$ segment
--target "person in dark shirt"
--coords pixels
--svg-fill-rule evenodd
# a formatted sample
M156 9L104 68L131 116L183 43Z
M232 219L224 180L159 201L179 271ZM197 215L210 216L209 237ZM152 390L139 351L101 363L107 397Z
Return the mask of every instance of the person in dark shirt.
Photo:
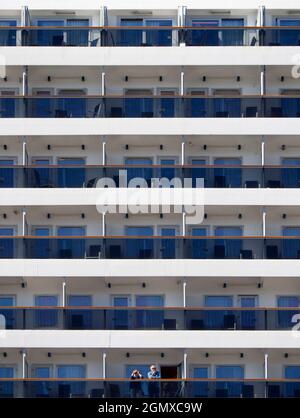
M141 379L143 379L143 377L140 371L136 369L134 369L130 377L131 381L129 386L130 392L130 396L133 398L143 397L142 384Z

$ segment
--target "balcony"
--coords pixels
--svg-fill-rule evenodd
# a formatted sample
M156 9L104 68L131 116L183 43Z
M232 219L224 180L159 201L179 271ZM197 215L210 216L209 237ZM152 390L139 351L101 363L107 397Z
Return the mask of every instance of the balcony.
M205 165L146 165L94 166L70 165L58 166L48 165L22 166L10 165L10 160L6 161L0 161L0 188L97 188L97 182L105 178L113 181L116 187L130 187L130 181L136 177L144 179L146 187L173 187L171 181L175 179L179 180L183 186L186 180L186 187L197 187L197 179L203 179L205 188L269 188L276 189L300 187L300 166L263 166L217 165L213 166Z
M264 117L273 118L300 118L300 96L235 96L231 97L209 96L149 96L145 97L119 96L81 96L75 95L71 97L57 96L8 96L0 98L0 117L5 118L123 118L260 118Z
M291 331L295 324L293 320L293 315L299 315L300 309L296 307L292 308L211 308L204 307L198 308L137 307L128 308L124 307L93 307L89 306L83 307L6 307L0 307L0 314L5 320L5 329L14 330L142 330L167 330L172 331L176 330L205 331L217 330L242 331L265 331L284 330Z
M162 26L120 26L90 27L86 25L80 26L50 26L20 27L14 26L16 21L11 21L11 25L1 27L0 46L10 47L15 46L78 47L135 47L139 46L150 47L169 47L184 44L188 46L214 47L243 46L300 46L300 26L247 27L241 26L227 27L199 24L184 27L168 26L170 20L161 22Z
M159 237L147 236L98 237L78 236L42 237L24 236L20 237L8 236L0 236L0 259L109 259L161 259L226 260L241 260L262 259L273 260L298 260L300 256L300 237L247 237L241 236L237 237L217 236L210 237L206 236Z
M160 379L155 381L146 379L135 381L128 379L85 379L81 378L49 379L34 379L30 378L24 379L16 379L0 378L0 397L5 398L25 398L34 397L53 398L57 397L66 398L80 397L101 398L148 397L158 396L164 398L181 398L190 397L199 398L203 397L208 398L274 398L287 397L296 398L300 397L300 381L296 379L291 380L287 379L217 379Z

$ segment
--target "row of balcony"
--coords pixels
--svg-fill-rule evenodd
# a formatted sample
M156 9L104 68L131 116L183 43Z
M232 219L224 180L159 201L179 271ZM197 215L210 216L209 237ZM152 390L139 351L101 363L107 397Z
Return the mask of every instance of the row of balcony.
M232 26L219 26L215 23L210 25L208 21L199 22L187 27L173 27L171 21L166 21L156 22L157 26L141 26L138 21L132 21L131 26L107 27L90 27L83 24L88 22L81 21L82 26L67 27L63 26L18 27L13 25L1 26L0 31L0 46L66 46L95 47L100 46L104 47L157 46L163 46L167 47L180 45L193 46L300 46L300 26L256 27ZM235 21L241 26L242 21Z
M300 237L247 237L237 236L233 237L219 236L212 237L202 236L180 237L172 236L161 237L145 236L109 237L105 238L101 237L27 237L0 236L0 258L5 259L19 258L34 259L249 259L300 259ZM200 231L200 236L204 232Z
M264 379L260 380L250 379L159 379L152 380L146 379L135 380L121 379L35 379L26 378L28 379L0 379L0 397L7 397L11 398L18 397L33 397L52 398L56 397L69 398L89 397L94 398L122 398L126 397L151 398L159 397L166 398L183 398L187 397L202 398L263 398L300 397L300 383L299 379L290 380L286 379L280 380Z
M147 165L101 166L86 166L74 165L52 166L48 165L30 166L12 166L13 160L0 160L0 188L91 188L107 186L122 187L136 187L134 182L138 179L145 182L144 187L178 187L182 186L186 187L225 188L300 188L300 165L278 166L259 166L217 165L213 166L203 165L191 165L187 166L169 165L152 166ZM292 164L297 160L291 160Z
M0 307L1 329L26 330L46 329L67 330L247 330L291 330L295 325L295 318L300 317L300 308L198 308L131 307L69 307L65 308L57 307Z
M249 118L262 117L285 118L300 118L300 96L235 96L231 97L209 96L182 96L178 97L166 96L149 96L145 97L119 96L80 96L74 95L73 97L53 96L40 97L32 96L8 96L0 98L0 117L5 118L21 117L42 118L175 118Z

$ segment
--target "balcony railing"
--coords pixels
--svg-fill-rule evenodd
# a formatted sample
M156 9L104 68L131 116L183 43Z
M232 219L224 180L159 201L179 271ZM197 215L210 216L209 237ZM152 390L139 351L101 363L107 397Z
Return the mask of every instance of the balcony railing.
M201 398L263 398L300 397L300 380L276 379L167 379L152 380L146 379L137 380L120 379L84 379L80 378L50 379L37 379L32 378L22 379L3 379L0 379L0 397L17 398L41 397L46 398L53 398L57 397L68 398L80 398L84 397L97 398L114 398L135 397L154 398L152 397L173 398L184 398L188 397Z
M69 46L92 47L111 47L116 46L120 47L141 46L163 46L167 47L176 46L183 43L188 46L300 46L300 26L247 27L189 26L184 27L168 26L107 26L103 27L73 26L31 26L27 27L3 26L0 29L0 46L36 46L59 47Z
M293 317L300 314L300 308L235 308L231 307L221 308L209 308L205 307L189 308L143 307L93 307L89 306L77 307L12 307L2 306L0 310L0 314L5 321L5 329L20 330L48 329L53 330L199 330L244 330L248 331L255 330L292 330L295 324Z
M132 179L141 178L145 180L145 187L172 187L174 179L179 180L184 187L225 188L300 188L300 166L263 166L217 165L213 166L205 165L142 165L98 166L66 165L62 166L44 165L27 166L5 165L0 162L0 188L94 188L100 186L99 181L109 179L115 187L130 187ZM197 178L204 182L199 182L197 186Z
M0 236L0 258L5 259L17 258L34 259L245 259L273 259L300 259L300 237L254 237L196 236L158 237L148 236L96 237L80 236L76 237L72 236L47 237L27 236L22 237L10 236Z
M176 118L254 118L258 117L279 118L300 118L300 96L234 96L230 97L194 95L180 96L140 96L136 97L130 96L85 96L75 95L71 97L59 96L10 96L0 97L0 117L5 118L29 117L34 118Z

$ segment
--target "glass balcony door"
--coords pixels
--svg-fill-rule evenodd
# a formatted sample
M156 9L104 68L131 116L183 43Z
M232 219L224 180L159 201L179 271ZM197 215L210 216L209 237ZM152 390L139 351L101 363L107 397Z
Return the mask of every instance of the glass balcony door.
M38 309L34 311L35 315L35 328L53 328L58 326L58 311L54 309L44 309L38 310ZM58 307L58 295L36 295L35 298L35 306L40 307Z
M126 30L121 30L118 32L118 36L117 45L122 46L141 46L143 42L143 33L141 28L141 30L137 30L131 29L128 30L124 29ZM143 25L143 19L129 19L131 18L125 19L126 18L120 20L120 26L125 27L142 27Z
M51 99L51 97L54 92L53 90L45 89L33 89L33 95L35 96L31 101L31 109L32 117L41 118L49 118L53 117L54 113L54 111L55 99Z
M1 307L11 307L15 306L15 296L7 295L0 295L0 296L1 315L3 315L5 319L5 329L13 329L15 324L15 313L13 309L6 309Z
M5 378L10 379L14 378L14 368L9 366L0 366L0 398L3 397L8 398L6 397L11 397L11 399L14 395L14 383L12 382L6 381L2 381L1 383L1 378Z
M0 117L3 118L14 118L16 115L18 107L18 99L17 99L13 97L17 95L18 91L17 89L1 89L0 92Z
M237 118L241 117L242 112L241 111L241 99L238 97L234 97L240 95L240 91L238 90L219 89L214 91L214 96L217 96L213 100L213 108L214 106L213 112L215 117L224 118L229 117L233 118Z
M13 236L14 234L14 229L9 227L7 228L1 227L0 230L0 258L13 258L14 256L14 244L12 239L9 239L1 238L1 236Z
M62 97L57 100L57 107L55 110L55 117L60 118L80 118L87 117L87 103L86 99L79 96L83 96L86 94L85 90L73 90L65 89L59 91L58 95Z
M48 239L44 238L45 237L50 236L50 227L32 227L32 232L34 236L43 237L42 239L38 239L32 240L33 250L34 254L34 258L45 259L50 258L52 254L51 247L51 243L50 239Z
M162 239L161 246L162 244L161 253L161 258L166 259L172 259L176 258L176 241L173 239ZM172 237L178 235L178 233L177 228L173 227L165 227L160 229L160 232L161 236Z
M198 381L194 382L192 387L193 389L192 394L193 392L193 397L208 397L209 389L208 382L196 382ZM208 379L209 377L209 367L207 366L202 366L200 367L194 367L193 372L193 378L198 379Z
M59 239L58 243L59 255L58 253L59 258L81 258L84 256L85 248L85 244L84 240L79 238L73 239L69 239ZM58 236L68 236L72 237L72 236L76 237L85 236L85 227L75 227L63 226L58 228Z
M192 258L195 259L203 259L207 258L207 243L205 239L201 239L197 240L198 239L193 239L191 240L192 244ZM207 228L204 227L200 228L193 228L190 234L194 237L198 236L205 237L207 234Z
M219 31L215 29L211 30L207 29L208 30L202 29L204 30L191 30L191 34L189 42L192 46L215 46L219 45L220 41L219 36ZM192 19L192 27L200 27L198 28L204 27L208 28L210 27L214 28L219 26L219 20L212 20Z
M59 382L58 387L58 397L65 397L80 396L85 395L85 386L86 386L85 382L81 381L75 382L69 381L67 380L71 378L84 379L86 378L86 367L83 365L58 365L57 368L57 377L61 379L66 379L66 382Z
M256 325L256 312L254 311L248 310L250 311L241 311L241 318L240 316L241 328L244 330L254 330ZM240 304L241 308L255 308L257 305L257 297L255 296L240 296L239 301L240 299Z
M185 108L184 106L185 112L185 116L187 117L198 118L202 118L207 116L209 105L209 100L204 97L203 98L200 96L204 96L208 95L208 90L202 89L193 89L186 92L189 94L189 97L184 99Z
M201 167L192 167L191 172L192 184L194 188L197 186L197 179L201 180L202 178L204 181L204 186L208 187L208 177L206 174L206 167L202 167L206 165L206 159L202 158L192 158L191 161L191 165L194 166L203 166Z
M74 309L68 310L68 316L69 318L68 323L68 327L72 329L92 329L92 311L88 309L87 310L81 309L76 310L76 307L87 307L92 306L92 296L88 295L68 295L68 307L74 307Z
M293 316L299 313L299 309L294 309L296 310L279 311L278 314L278 324L279 328L281 328L291 330L295 324L292 320ZM300 300L299 296L279 296L277 300L278 307L281 308L298 308L300 305Z
M242 247L242 240L238 239L215 239L215 258L223 258L236 259L240 258ZM242 228L233 226L234 227L225 227L221 226L215 228L215 236L222 236L235 237L242 236Z
M145 329L163 329L164 314L163 310L155 310L157 309L151 310L142 310L137 313L136 322L138 328ZM136 295L136 307L146 307L150 308L157 307L164 307L164 300L163 296L159 295Z
M153 236L153 227L149 226L140 227L140 226L135 227L133 226L128 226L126 229L126 236L134 236L138 238L134 239L129 239L126 243L126 256L129 258L135 258L139 259L152 258L154 249L153 240L149 238L143 239L137 237L142 236L149 236L149 237Z
M160 177L168 179L170 181L175 178L175 170L174 166L177 162L176 159L172 158L161 158L160 160L160 164L163 166L171 166L169 167L163 167L161 168Z
M205 307L210 308L224 308L221 311L217 310L213 310L205 313L205 325L207 329L216 329L220 330L230 328L229 326L230 324L234 328L235 319L230 312L227 312L226 308L229 308L233 306L233 296L228 296L214 295L212 296L205 296Z
M152 166L152 159L150 158L144 158L136 157L138 158L132 157L134 158L126 158L125 161L125 165L128 166L138 166L136 167L128 167L126 168L127 172L127 177L128 183L132 180L134 179L141 178L146 180L148 186L152 185L151 184L152 172L151 164ZM145 166L150 166L149 168L147 167L142 167Z
M146 30L146 46L172 46L172 30L168 29L165 30L161 29L156 30ZM168 19L148 19L144 22L146 27L172 27L172 20Z
M54 186L53 181L53 179L51 179L50 170L48 166L50 165L50 159L46 157L47 158L33 158L32 160L32 164L38 166L33 168L31 183L33 187L44 188L49 188Z
M174 89L161 89L160 88L159 93L161 97L159 100L155 100L155 102L158 108L156 113L159 117L166 118L174 117L177 113L177 108L176 103L178 103L175 96L178 90Z
M238 379L244 380L244 367L239 365L217 365L216 368L216 379ZM217 382L216 387L216 397L240 397L242 392L242 382Z
M12 167L10 166L13 166L15 162L13 159L0 159L0 188L10 188L14 187L14 171Z
M299 188L300 186L300 158L283 158L282 161L282 165L285 166L292 166L288 168L281 168L283 188L284 187L295 188Z
M243 29L239 30L235 29L224 29L226 30L222 30L221 39L221 45L224 46L243 46L244 44L244 31ZM221 26L224 27L243 27L244 25L244 19L222 19L221 22Z
M300 383L298 382L292 383L294 382L287 382L289 383L285 383L285 396L288 397L295 397L299 398L300 396ZM286 379L291 379L300 380L300 366L298 365L288 365L290 366L285 366L284 375Z
M152 118L154 115L154 107L153 98L148 96L153 96L153 92L151 89L147 90L138 89L134 90L126 90L125 93L124 103L123 107L125 111L125 117L139 118L143 117Z
M234 166L241 166L241 158L214 158L214 165L219 167L214 169L214 183L215 187L223 188L228 188L233 187L235 188L242 187L242 169L238 167L231 167Z
M45 29L37 30L37 46L63 46L65 41L64 36L64 28L60 29ZM63 27L65 24L64 20L55 19L57 20L37 20L37 26L42 27Z
M283 240L282 250L283 256L283 258L288 258L299 259L300 257L300 227L284 227L282 231L283 236L286 237L299 237L299 239L295 238L287 239Z
M84 29L74 29L70 30L67 30L67 45L70 46L88 46L89 38L89 31ZM89 20L87 19L67 19L66 24L67 28L72 27L74 28L79 27L89 26Z
M15 20L0 20L0 46L16 46L16 30L14 29L1 29L1 27L16 27L17 25L17 21Z
M85 164L85 158L58 158L57 163L59 167L58 170L58 187L69 188L82 188L85 182L85 168L83 167Z
M46 398L51 396L51 382L49 381L36 381L38 382L34 382L34 396L40 398ZM32 376L35 378L43 380L44 379L48 379L52 377L52 366L48 365L37 365L32 367Z
M283 29L277 31L278 33L278 43L283 46L299 46L300 44L300 29ZM300 26L300 19L278 19L277 21L277 25L283 27Z
M121 309L119 310L114 310L112 314L113 315L112 319L113 323L113 329L124 329L126 330L130 328L130 320L129 311L125 309ZM131 304L131 297L127 295L120 295L116 296L113 296L112 301L113 299L113 307L128 308Z

